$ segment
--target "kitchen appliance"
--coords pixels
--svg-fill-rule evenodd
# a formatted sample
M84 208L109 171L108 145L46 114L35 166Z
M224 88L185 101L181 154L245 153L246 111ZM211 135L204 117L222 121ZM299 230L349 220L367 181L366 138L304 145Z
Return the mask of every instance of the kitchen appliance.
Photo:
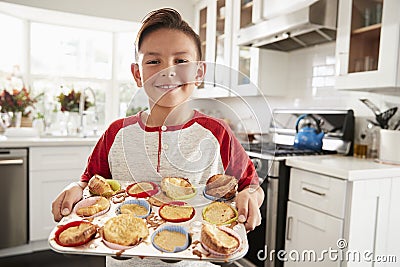
M260 266L271 267L283 266L283 262L279 261L276 257L276 253L280 250L284 250L285 242L286 214L289 188L290 172L290 168L285 164L285 160L289 157L304 155L312 155L335 154L351 155L354 136L354 115L352 110L299 110L275 109L272 114L273 118L271 121L270 132L274 135L273 142L254 142L242 144L253 162L260 179L260 182L265 194L265 199L263 204L260 209L262 218L261 225L248 234L248 240L251 240L249 250L247 254L241 263L246 266ZM294 147L294 141L296 133L296 125L300 117L305 114L309 114L316 118L320 123L321 131L325 132L322 142L323 144L321 151L317 151L313 149L304 149ZM270 252L275 250L274 257L270 258Z
M271 18L240 30L238 37L238 44L244 46L251 46L282 51L290 51L326 42L334 41L336 38L337 12L338 6L338 0L319 0L309 6L297 11Z
M27 154L27 149L0 149L0 171L2 184L0 190L0 213L2 217L0 221L0 249L8 248L21 245L28 243L28 199Z
M322 140L324 133L320 127L320 122L315 119L312 115L306 114L302 114L298 119L296 123L296 133L294 143L294 147L300 149L309 149L317 151L322 151Z

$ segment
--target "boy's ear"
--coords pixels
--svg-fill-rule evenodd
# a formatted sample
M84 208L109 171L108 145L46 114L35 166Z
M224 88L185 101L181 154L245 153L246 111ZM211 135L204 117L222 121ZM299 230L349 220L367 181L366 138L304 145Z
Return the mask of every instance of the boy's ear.
M135 63L132 63L131 66L131 71L134 78L138 87L142 87L143 86L141 78L141 74L140 72L139 65Z
M200 85L202 82L205 76L206 70L206 64L203 62L199 62L197 68L196 76L195 78L196 82L196 86Z

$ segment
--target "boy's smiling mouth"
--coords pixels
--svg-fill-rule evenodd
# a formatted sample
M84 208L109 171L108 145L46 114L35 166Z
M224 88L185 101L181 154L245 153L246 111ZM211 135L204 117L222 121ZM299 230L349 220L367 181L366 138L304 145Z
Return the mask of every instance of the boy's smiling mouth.
M164 90L173 90L183 86L183 84L161 84L159 85L155 85L156 88Z

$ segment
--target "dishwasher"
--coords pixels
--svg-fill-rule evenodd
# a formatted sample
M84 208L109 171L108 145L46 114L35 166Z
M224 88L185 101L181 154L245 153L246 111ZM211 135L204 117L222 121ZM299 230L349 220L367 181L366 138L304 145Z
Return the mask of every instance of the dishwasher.
M2 148L0 151L0 175L2 184L0 186L0 249L9 248L29 243L28 242L28 188L27 149L6 149Z

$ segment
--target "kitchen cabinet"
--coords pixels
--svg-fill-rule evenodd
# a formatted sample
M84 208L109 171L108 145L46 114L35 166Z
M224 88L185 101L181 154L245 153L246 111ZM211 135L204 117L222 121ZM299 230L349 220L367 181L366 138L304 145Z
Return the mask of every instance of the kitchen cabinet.
M56 226L51 211L51 206L52 202L62 190L64 187L73 182L79 181L80 177L84 170L88 157L92 151L92 146L72 146L64 147L31 147L29 150L29 209L30 213L29 226L30 241L35 241L47 239L51 231Z
M202 55L201 60L207 63L206 75L204 79L204 83L194 93L194 97L220 97L229 96L229 92L230 80L228 66L230 66L231 53L232 25L232 0L222 0L218 1L212 0L201 0L195 4L195 29L199 35L201 43Z
M299 251L301 256L301 251L313 251L319 256L323 250L330 247L335 248L337 240L342 236L343 226L343 220L334 217L311 208L300 205L295 202L289 201L287 210L288 226L285 248L286 251ZM324 267L336 266L340 266L340 261L335 262L327 260L318 262L289 260L289 261L285 263L285 267L289 266L321 266L322 262Z
M336 88L344 90L379 90L392 89L400 86L400 71L399 67L400 57L400 13L400 1L394 0L343 0L339 2L338 23L336 43L337 74L336 79Z
M292 166L290 180L290 187L288 208L285 251L297 250L300 254L304 251L315 251L316 258L322 257L322 251L331 249L338 251L338 255L344 255L343 260L331 260L328 254L325 254L324 260L311 261L307 260L299 261L289 260L284 266L374 266L374 261L365 253L372 252L368 255L400 255L398 246L395 241L399 237L398 232L394 227L400 220L400 214L393 209L399 199L400 185L400 177L384 174L385 170L376 163L376 174L374 168L369 171L374 175L381 173L382 179L361 177L346 181L338 171L336 176L326 175L334 168L326 167L330 170L322 173L315 172L316 167L309 165L300 168L295 159L287 164ZM346 161L347 159L336 160L332 158L324 161L326 166L333 161L336 167L339 163L345 170L347 166L361 165L366 166L366 162L361 160L352 163L350 158L347 164L340 164L339 161ZM349 260L345 260L347 255L351 255ZM361 171L357 170L357 175L361 175ZM320 165L318 169L324 169Z
M284 95L286 91L286 76L288 65L288 54L280 51L266 50L250 47L239 46L237 42L240 30L253 24L256 23L262 19L262 0L221 0L217 1L213 0L203 0L196 3L195 8L195 28L199 35L201 40L203 56L202 60L208 62L205 81L194 93L194 97L201 98L235 96L253 96L262 94L270 96L279 95Z
M345 205L346 185L345 181L322 175L297 169L291 169L291 175L287 216L287 226L285 247L286 251L296 250L299 251L314 250L318 258L322 251L329 248L336 248L336 241L342 238L344 219ZM314 262L289 260L284 266L319 266L323 263L326 266L340 266L340 262L331 261L327 260Z
M295 0L297 1L289 0L263 0L263 4L262 5L263 9L262 16L265 19L269 19L282 15L294 12L300 9L305 8L309 6L318 1L319 0Z

